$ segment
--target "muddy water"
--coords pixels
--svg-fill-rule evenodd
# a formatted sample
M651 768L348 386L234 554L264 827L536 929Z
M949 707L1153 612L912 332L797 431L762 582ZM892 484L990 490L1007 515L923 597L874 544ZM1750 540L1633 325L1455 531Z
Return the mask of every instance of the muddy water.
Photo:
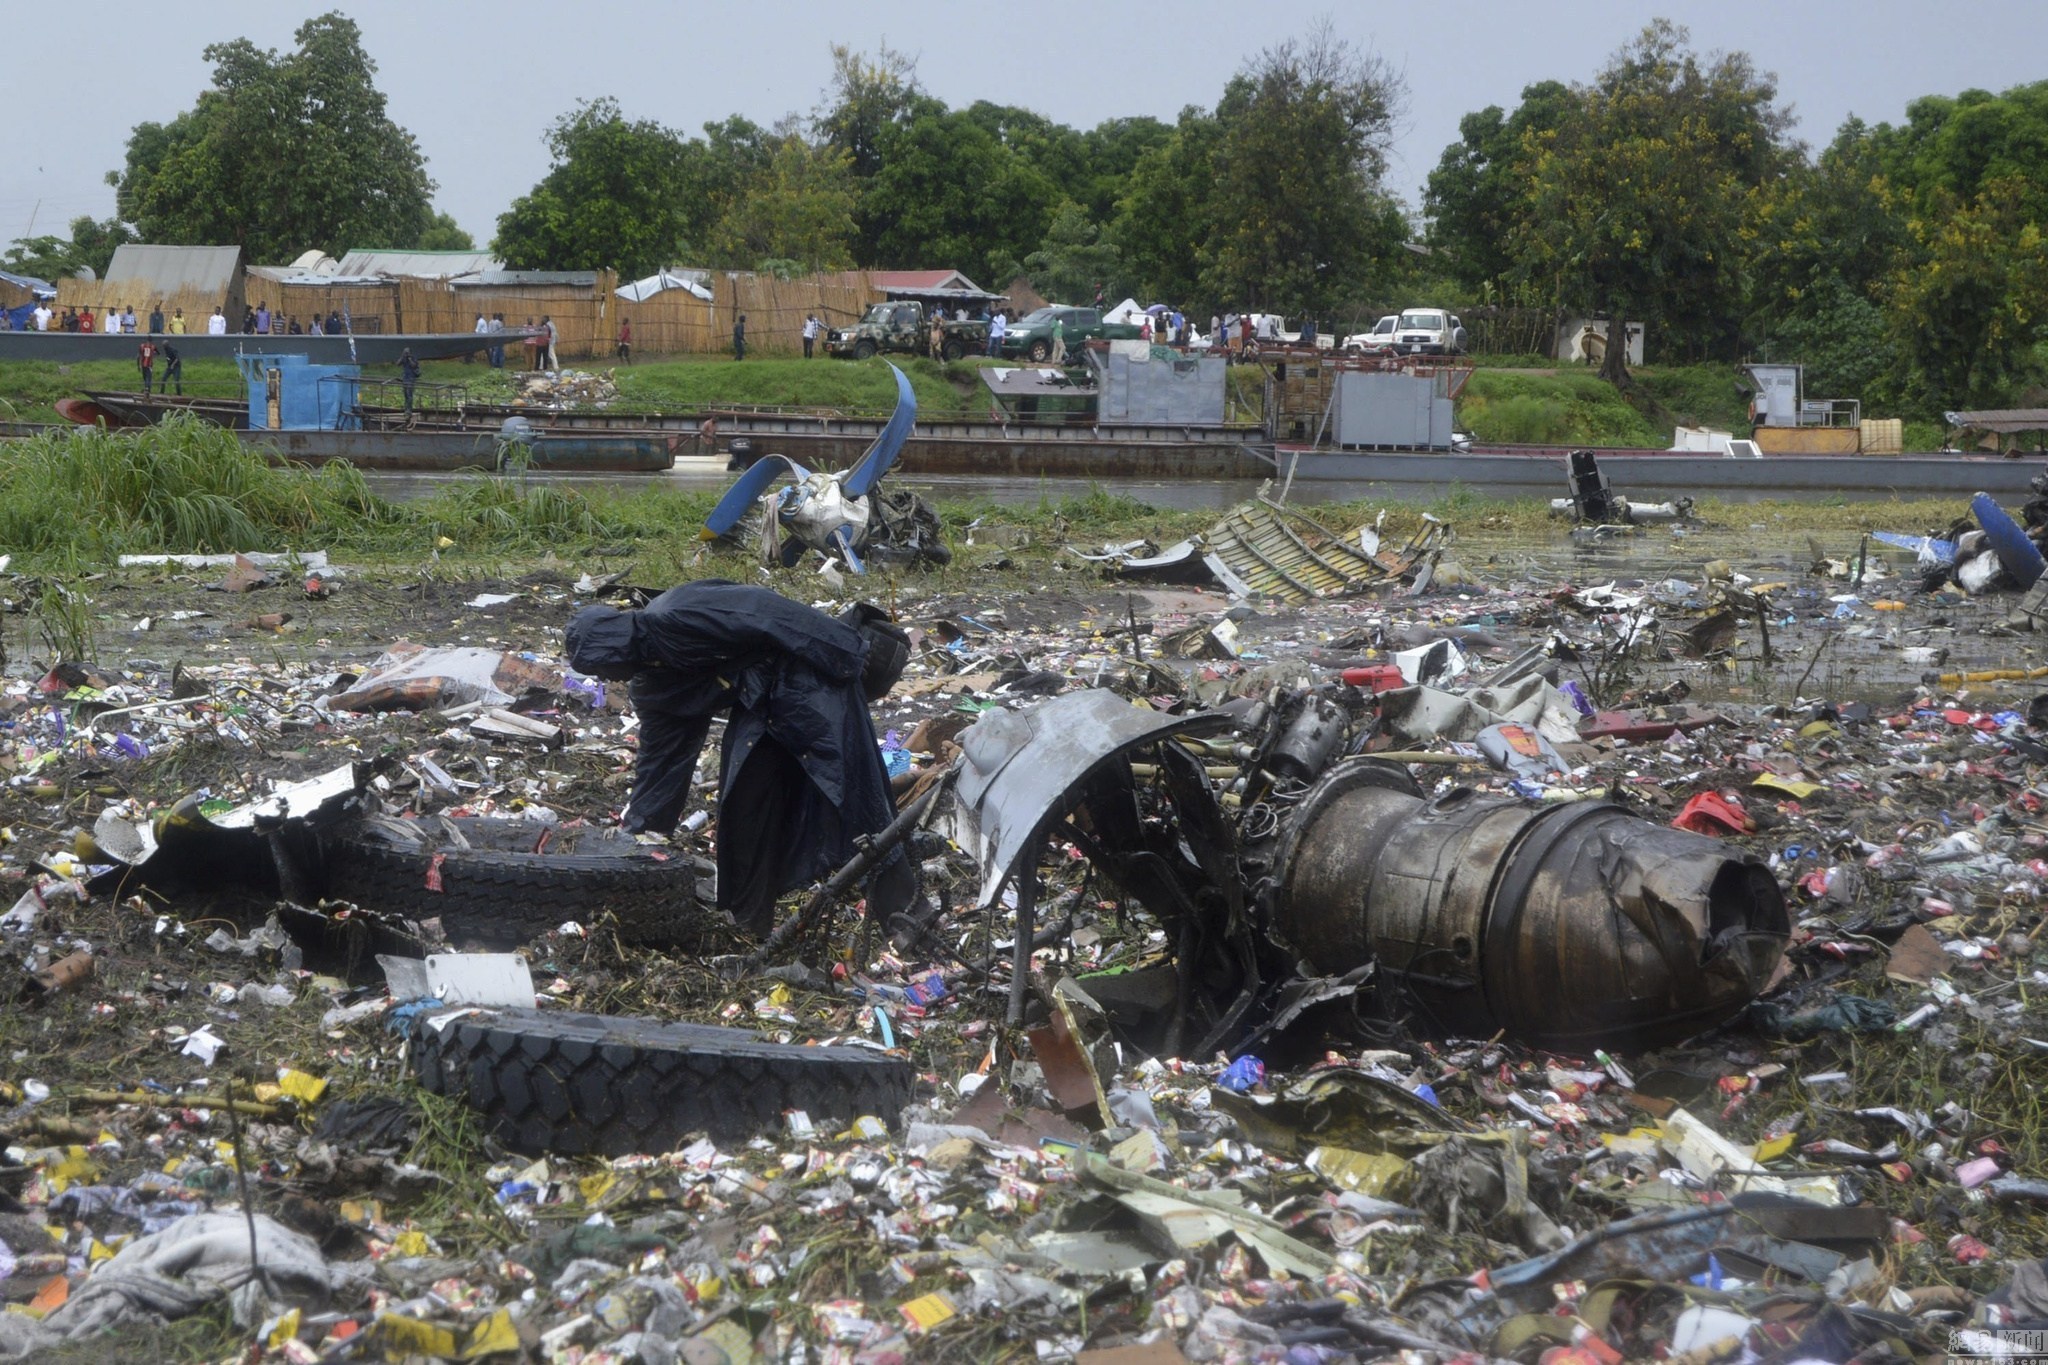
M1706 564L1719 560L1758 586L1772 585L1767 623L1741 622L1734 659L1721 664L1680 661L1644 669L1646 681L1681 676L1704 698L1785 703L1795 694L1893 705L1927 677L1944 673L2039 667L2048 663L2048 636L1986 631L2012 610L2017 595L1996 593L1977 599L1920 592L1920 573L1910 554L1872 544L1862 585L1811 571L1820 558L1854 564L1862 540L1858 532L1790 532L1767 521L1732 520L1691 528L1646 528L1633 534L1589 539L1558 532L1534 537L1470 528L1459 535L1454 549L1466 573L1481 583L1524 593L1608 584L1649 591L1669 604L1660 610L1669 630L1680 630L1703 613ZM2008 701L2044 684L2007 684L1995 690ZM1905 652L1921 648L1945 651L1939 662ZM1583 618L1566 617L1574 634L1583 634ZM1879 601L1904 603L1901 610L1877 610ZM1763 655L1763 631L1768 628L1771 658Z
M1014 505L1081 496L1097 491L1127 496L1157 507L1177 509L1223 508L1245 500L1257 492L1262 480L1040 479L962 475L891 476L898 484L949 499L985 498L996 503ZM578 487L629 492L659 487L692 492L719 491L733 480L722 457L684 456L671 471L647 474L547 475L548 482ZM1307 503L1374 501L1429 503L1443 499L1452 489L1444 483L1296 480L1289 501ZM427 496L442 485L470 474L369 474L370 483L388 496L403 499ZM1802 490L1768 492L1732 491L1716 495L1732 502L1763 499L1826 500L1891 497L1889 489L1821 493ZM1637 501L1659 501L1697 491L1631 485L1627 493ZM1471 493L1489 497L1488 489L1472 486ZM1557 495L1566 492L1561 468Z

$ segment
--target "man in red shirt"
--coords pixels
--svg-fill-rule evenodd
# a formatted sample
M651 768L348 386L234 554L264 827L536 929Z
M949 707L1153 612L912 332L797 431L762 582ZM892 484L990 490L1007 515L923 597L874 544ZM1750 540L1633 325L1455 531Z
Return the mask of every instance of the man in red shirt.
M157 348L152 340L145 338L138 347L138 363L142 377L143 393L147 396L152 392L153 376L153 368L156 356Z

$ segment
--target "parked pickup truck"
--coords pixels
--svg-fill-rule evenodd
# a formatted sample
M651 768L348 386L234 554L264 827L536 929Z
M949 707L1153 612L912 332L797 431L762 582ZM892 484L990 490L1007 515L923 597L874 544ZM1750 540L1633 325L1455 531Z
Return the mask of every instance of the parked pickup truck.
M923 302L893 301L873 305L854 326L829 330L826 337L826 350L831 356L864 360L878 354L930 355L932 315ZM956 360L969 353L980 354L986 350L987 322L942 319L940 348L943 359Z
M1019 358L1041 363L1051 357L1054 321L1062 323L1062 340L1071 353L1084 339L1137 340L1143 335L1137 323L1104 323L1100 309L1053 305L1040 308L1010 323L1002 343L1001 354L1007 358Z

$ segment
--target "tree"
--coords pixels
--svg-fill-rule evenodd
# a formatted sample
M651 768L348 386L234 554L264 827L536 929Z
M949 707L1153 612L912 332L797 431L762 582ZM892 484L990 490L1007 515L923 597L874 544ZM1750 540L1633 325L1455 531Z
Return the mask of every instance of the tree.
M1784 172L1794 152L1783 140L1790 116L1777 105L1774 78L1757 72L1745 54L1723 54L1705 63L1689 50L1686 30L1659 19L1613 58L1590 86L1575 88L1577 108L1554 128L1526 132L1527 190L1509 235L1517 266L1535 282L1547 283L1559 308L1658 329L1673 349L1731 349L1738 324L1745 209L1760 188ZM1626 382L1626 347L1609 346L1601 373L1614 382Z
M1374 260L1398 244L1386 239L1386 197L1381 187L1394 125L1405 99L1405 84L1382 58L1339 39L1325 18L1301 41L1289 40L1261 53L1229 83L1215 113L1221 132L1212 154L1213 179L1187 188L1215 199L1204 243L1203 287L1210 298L1273 311L1328 314L1367 278Z
M1022 261L1022 269L1038 293L1050 300L1081 302L1091 300L1099 287L1112 300L1121 298L1129 288L1119 248L1105 237L1082 206L1070 200L1060 206L1041 246Z
M546 176L498 219L494 250L513 268L558 270L609 267L628 279L646 275L681 257L694 229L702 229L690 192L704 186L692 183L691 160L679 135L650 121L627 121L616 100L608 97L582 103L556 120L545 137L553 162Z
M332 11L298 27L293 50L280 54L240 39L205 48L215 74L195 106L167 124L145 123L133 130L122 171L110 173L121 214L147 241L240 245L256 260L285 261L312 247L337 256L353 244L417 241L430 225L433 185L414 137L390 119L356 23Z
M978 270L993 262L1014 261L1039 247L1060 198L1055 185L967 113L947 110L941 102L921 97L908 120L887 126L879 141L880 167L862 192L859 210L861 241L872 244L872 255L863 263L884 268L910 268L939 265Z
M1917 259L1894 275L1888 291L1892 320L1925 395L1933 407L1970 407L1994 401L2002 388L2020 374L2032 348L2044 332L2042 301L2048 294L2048 240L2030 207L2033 186L2018 176L1987 181L1974 199L1964 204L1937 203L1938 212L1909 224L1919 248Z
M444 211L436 213L414 242L410 244L413 249L440 251L460 251L473 250L475 246L472 236L458 225L452 216Z
M8 271L53 282L76 275L82 269L90 269L95 277L103 277L117 246L136 240L132 231L117 219L95 220L88 215L75 218L70 225L68 238L49 235L17 239L1 263Z
M743 176L709 237L709 264L787 274L846 269L851 265L856 191L849 154L835 144L809 144L792 125L781 127L768 148L766 161Z
M1204 296L1200 277L1207 244L1221 206L1213 190L1214 156L1222 131L1214 116L1192 107L1183 110L1173 131L1162 143L1141 155L1128 174L1111 230L1137 291L1151 300L1221 302Z
M1574 98L1568 85L1546 80L1526 87L1512 116L1495 105L1462 117L1459 141L1447 147L1427 182L1424 197L1431 246L1442 254L1444 272L1469 288L1505 293L1516 263L1508 247L1509 235L1526 188L1526 141L1529 134L1554 131L1573 110Z

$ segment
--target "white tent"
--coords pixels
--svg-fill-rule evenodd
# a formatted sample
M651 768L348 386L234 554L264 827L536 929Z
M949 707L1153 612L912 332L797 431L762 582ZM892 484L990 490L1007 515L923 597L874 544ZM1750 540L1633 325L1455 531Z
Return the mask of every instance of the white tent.
M654 275L619 287L616 291L618 297L635 302L642 302L671 289L684 289L699 299L709 301L713 299L713 291L705 281L705 271L680 271L664 268Z
M1134 323L1146 316L1146 310L1132 298L1127 298L1104 314L1104 321L1111 323Z

